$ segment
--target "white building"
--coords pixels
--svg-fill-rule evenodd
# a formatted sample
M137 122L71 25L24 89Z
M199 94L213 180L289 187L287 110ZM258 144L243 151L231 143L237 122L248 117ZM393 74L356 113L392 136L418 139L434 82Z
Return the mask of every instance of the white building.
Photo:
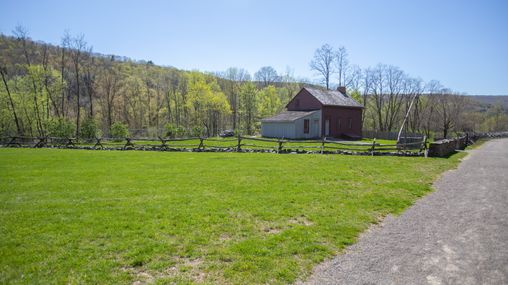
M319 138L321 133L321 110L316 110L312 111L284 111L272 117L268 118L262 120L261 132L263 137L294 139L302 139Z

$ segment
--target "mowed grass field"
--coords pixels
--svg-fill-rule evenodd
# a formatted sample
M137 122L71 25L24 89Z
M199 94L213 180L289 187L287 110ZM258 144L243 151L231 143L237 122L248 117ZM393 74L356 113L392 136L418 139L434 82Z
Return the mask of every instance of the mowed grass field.
M251 153L200 153L39 149L4 149L0 150L0 283L49 284L99 284L164 283L275 284L290 283L309 274L316 264L332 256L354 242L360 233L389 213L399 213L431 189L431 183L442 172L456 166L462 153L446 159L431 158L324 155L286 155Z

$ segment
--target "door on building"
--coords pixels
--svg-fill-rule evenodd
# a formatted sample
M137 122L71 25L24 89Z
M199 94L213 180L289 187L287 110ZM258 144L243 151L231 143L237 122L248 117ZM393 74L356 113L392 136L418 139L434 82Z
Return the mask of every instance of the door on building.
M329 119L325 119L325 136L329 136L330 134L330 121Z
M320 129L319 124L320 120L318 119L314 119L312 125L312 129L311 127L312 132L311 137L316 138L320 137Z

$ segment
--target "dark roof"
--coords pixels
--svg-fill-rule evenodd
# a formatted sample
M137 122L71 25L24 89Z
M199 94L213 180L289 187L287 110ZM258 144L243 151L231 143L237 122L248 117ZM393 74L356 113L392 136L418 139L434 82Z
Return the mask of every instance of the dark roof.
M326 90L322 90L308 87L304 87L305 91L306 90L318 100L322 104L328 106L340 106L355 107L359 107L363 108L363 106L347 95L342 93L338 91Z
M272 117L263 119L260 121L265 122L292 122L296 120L307 116L319 111L320 110L315 110L313 111L284 111Z

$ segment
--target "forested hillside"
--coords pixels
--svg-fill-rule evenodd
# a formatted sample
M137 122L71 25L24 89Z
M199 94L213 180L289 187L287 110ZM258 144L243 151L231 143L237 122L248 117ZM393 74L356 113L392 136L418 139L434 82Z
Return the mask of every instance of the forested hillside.
M212 74L195 71L185 71L170 67L158 66L149 61L136 61L123 57L93 53L91 49L82 36L74 37L67 35L63 38L61 47L30 40L22 29L15 37L0 35L0 63L2 82L0 92L0 135L21 134L33 136L56 135L74 135L82 137L94 136L97 129L104 135L110 135L110 130L130 129L131 135L149 136L166 135L214 135L223 129L232 128L247 134L253 134L259 126L259 119L280 111L301 86L289 75L279 76L270 68L261 69L256 75L261 81L251 81L251 76L242 68L230 68L225 71Z
M186 71L171 67L159 66L150 61L137 61L124 57L94 53L82 35L74 36L65 34L59 46L32 41L24 28L17 26L12 36L0 35L0 135L55 136L73 136L87 138L98 136L141 136L145 137L215 135L226 129L233 129L239 133L251 135L258 133L261 119L281 111L289 100L306 83L298 82L289 71L281 75L271 66L263 67L252 76L245 69L233 67L221 72L207 73L196 71ZM437 81L424 82L420 79L411 77L395 66L382 64L365 69L349 64L345 48L336 49L326 44L317 49L309 65L326 87L347 86L350 95L364 105L363 128L368 130L397 131L404 121L407 131L424 133L430 136L448 136L454 132L473 131L499 131L508 128L508 115L503 104L482 104L445 88Z
M506 110L508 110L508 95L500 95L496 96L486 95L469 95L469 96L473 101L477 101L480 104L486 109L488 109L496 105L500 105L502 107Z

